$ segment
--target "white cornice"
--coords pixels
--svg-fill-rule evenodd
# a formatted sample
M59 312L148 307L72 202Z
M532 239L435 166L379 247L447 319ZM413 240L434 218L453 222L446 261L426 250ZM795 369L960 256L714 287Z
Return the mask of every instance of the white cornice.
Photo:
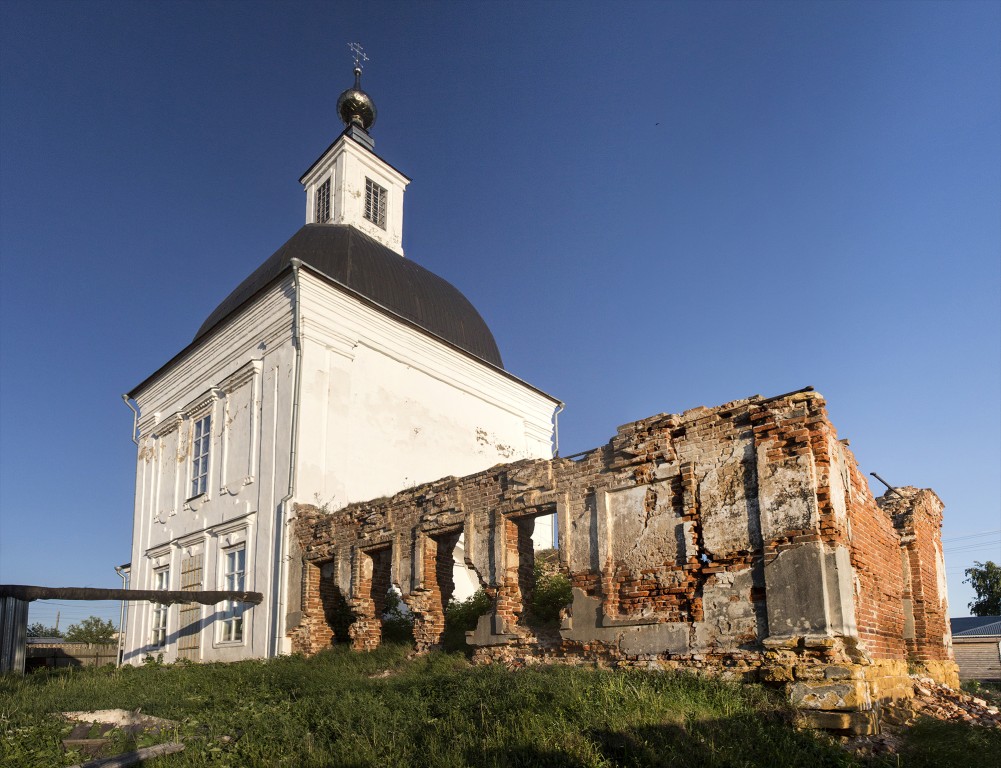
M249 361L238 369L226 379L217 386L223 393L227 395L237 390L262 372L263 366L263 362L257 358Z
M149 433L152 436L160 438L173 431L178 429L184 420L184 413L177 411L162 417L157 413L151 415L153 423ZM139 429L143 432L141 424Z
M364 164L389 176L399 185L406 187L412 180L396 169L376 154L362 147L358 143L343 134L339 139L334 142L300 179L300 183L305 187L323 178L334 162L338 153L350 154Z
M314 321L310 322L307 318L303 318L301 330L301 337L303 341L314 341L322 345L326 348L350 360L354 360L355 354L354 350L359 344L354 335L347 335L329 325Z
M143 413L163 409L199 384L224 381L242 367L250 357L259 359L281 345L291 342L292 316L290 297L291 276L286 277L231 318L220 332L212 334L206 341L194 347L150 378L133 394ZM140 426L146 421L141 417Z
M223 522L205 526L172 538L166 542L162 541L146 550L147 557L152 552L160 552L167 551L172 547L190 546L196 543L203 542L206 536L214 536L240 528L250 528L256 518L256 511L250 511Z
M225 395L218 389L214 387L206 391L187 403L183 410L186 418L194 420L201 417L207 411L211 408L215 401L219 400L221 395Z

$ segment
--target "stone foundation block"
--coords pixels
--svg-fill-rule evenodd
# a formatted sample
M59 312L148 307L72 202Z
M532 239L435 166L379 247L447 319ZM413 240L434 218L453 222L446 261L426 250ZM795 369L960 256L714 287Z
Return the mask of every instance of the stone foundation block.
M794 676L792 667L784 666L778 667L768 667L763 669L761 673L761 677L764 682L772 683L789 682L793 682Z
M848 680L850 681L828 682L798 681L788 687L790 702L797 708L811 710L832 710L836 711L857 710L865 710L871 708L871 701L868 692L868 687L864 681Z
M956 689L960 688L959 669L955 661L949 660L926 660L920 663L925 669L929 676L937 681Z
M801 715L802 721L807 727L833 731L841 731L857 735L873 734L878 732L878 718L873 711L855 712L803 711Z
M799 664L793 667L794 676L796 680L818 681L862 680L866 678L865 672L862 668L845 665Z
M824 668L824 678L830 680L862 679L864 675L862 671L856 668L838 665L832 665Z

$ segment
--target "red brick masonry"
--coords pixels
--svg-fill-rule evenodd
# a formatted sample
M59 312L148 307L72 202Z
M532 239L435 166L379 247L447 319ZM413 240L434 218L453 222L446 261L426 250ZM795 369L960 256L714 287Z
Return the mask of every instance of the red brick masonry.
M380 617L389 585L396 585L414 616L418 650L436 647L444 627L444 607L452 593L452 551L461 532L467 566L473 568L495 607L469 636L477 660L522 663L546 661L703 669L778 683L818 726L859 731L873 728L880 704L913 695L907 667L955 684L940 537L943 504L932 491L905 487L876 501L846 442L838 440L819 393L804 391L769 399L757 397L675 415L662 414L621 427L609 443L577 459L523 460L460 478L449 477L380 499L329 512L300 503L295 530L303 565L300 622L289 632L295 649L309 653L330 645L341 620L355 649L374 649L381 639ZM559 528L559 565L575 589L559 629L533 626L524 609L533 582L532 530L536 516L555 513Z

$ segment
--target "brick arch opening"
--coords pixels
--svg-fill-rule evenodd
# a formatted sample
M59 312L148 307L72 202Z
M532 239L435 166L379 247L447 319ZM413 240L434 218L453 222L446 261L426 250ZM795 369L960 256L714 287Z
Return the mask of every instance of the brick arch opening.
M532 509L519 515L506 517L502 525L506 558L497 592L496 611L506 626L531 630L535 635L543 630L554 629L533 610L537 587L536 524L542 521L547 527L546 539L556 545L551 532L554 505ZM544 567L548 570L559 570L558 555L554 562L545 562Z
M351 602L351 608L355 618L349 629L352 648L358 650L373 650L380 645L382 638L382 623L381 618L386 608L387 594L391 586L392 549L390 545L381 547L357 551L358 582L355 591L356 595Z
M336 583L336 565L333 559L319 564L318 594L326 631L328 633L327 644L350 643L349 628L353 619L347 600Z
M414 637L416 646L419 651L440 647L445 627L445 614L447 606L454 593L455 587L454 571L456 564L454 553L462 532L460 527L427 534L421 549L422 582L407 602L414 615Z
M338 586L336 580L337 563L334 558L304 564L301 601L303 615L298 625L290 634L294 650L313 653L338 643L350 642L349 629L355 618L346 597Z

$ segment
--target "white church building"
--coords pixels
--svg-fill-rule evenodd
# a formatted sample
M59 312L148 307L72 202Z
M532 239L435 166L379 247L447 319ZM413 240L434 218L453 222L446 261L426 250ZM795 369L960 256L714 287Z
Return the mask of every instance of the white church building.
M262 592L265 601L256 606L238 604L161 606L142 602L129 603L125 662L138 663L148 654L163 654L164 660L222 661L274 656L288 651L290 523L297 501L332 510L449 475L463 475L522 458L552 457L554 421L560 402L507 372L489 328L469 301L452 285L404 256L402 237L404 195L410 179L376 155L369 130L376 116L374 104L360 86L360 68L355 68L355 86L341 94L337 110L346 128L301 177L306 197L306 224L234 289L202 324L191 343L124 397L136 413L137 465L130 587L136 589L234 589ZM539 545L549 546L553 533L539 530Z

